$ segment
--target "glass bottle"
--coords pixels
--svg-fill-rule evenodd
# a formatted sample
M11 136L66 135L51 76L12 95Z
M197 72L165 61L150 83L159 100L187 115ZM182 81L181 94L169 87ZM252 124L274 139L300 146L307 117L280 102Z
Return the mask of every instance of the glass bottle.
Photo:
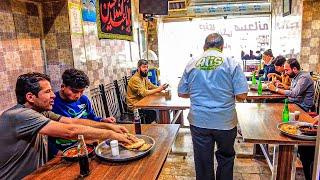
M285 102L282 114L282 121L284 122L288 122L289 120L289 114L288 103L288 99L284 99L286 100L283 102Z
M78 152L78 157L80 169L80 177L84 177L88 176L90 172L89 165L89 161L87 148L85 143L83 135L78 135L78 148L77 146Z
M260 76L258 83L258 95L262 95L262 79Z
M137 134L141 134L141 120L138 109L134 109L133 113L134 111L134 119L135 133Z
M251 78L252 84L253 85L257 84L256 83L256 72L254 71L252 75L252 80Z

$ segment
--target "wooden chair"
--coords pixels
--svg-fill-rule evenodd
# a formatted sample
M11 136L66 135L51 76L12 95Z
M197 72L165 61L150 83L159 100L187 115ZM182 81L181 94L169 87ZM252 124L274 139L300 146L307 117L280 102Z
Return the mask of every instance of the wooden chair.
M127 90L127 85L125 79L125 77L119 80L114 80L114 84L118 101L119 107L120 107L120 111L122 114L129 113L128 109L127 100L126 102Z
M102 91L102 87L103 88L100 84L98 87L90 89L90 93L91 103L94 110L97 116L104 117L109 117L109 113L105 110L107 109L106 105L107 105L106 101L105 96Z
M320 109L320 79L318 79L315 83L315 89L314 102L315 110L317 113L318 114L320 113L319 110L320 112L319 107Z
M313 112L308 112L308 113L311 117L315 117L319 114L320 98L320 80L318 80L314 82L315 93L314 96L314 105L311 110Z
M117 123L133 123L133 115L125 114L121 113L118 97L114 83L108 83L110 84L102 85L101 84L102 88L103 86L102 91L106 98L106 107L108 112L110 116L112 116L116 118Z

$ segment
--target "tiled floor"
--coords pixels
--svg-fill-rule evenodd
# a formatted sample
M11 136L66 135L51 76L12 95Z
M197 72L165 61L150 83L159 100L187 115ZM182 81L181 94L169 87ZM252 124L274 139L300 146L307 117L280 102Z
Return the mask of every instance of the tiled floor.
M169 155L160 175L158 180L172 180L176 179L180 180L191 179L195 179L195 171L193 157L193 153L191 135L189 128L181 128L172 149L172 151ZM235 160L234 173L234 180L266 180L271 178L271 172L265 160L259 160L248 158L237 157ZM249 155L252 154L253 148L253 144L243 143L238 136L235 144L236 154L245 154ZM301 180L305 179L303 174L302 169L297 169L296 179ZM188 154L185 158L180 154L174 152L184 152ZM215 163L215 169L216 167L216 161Z

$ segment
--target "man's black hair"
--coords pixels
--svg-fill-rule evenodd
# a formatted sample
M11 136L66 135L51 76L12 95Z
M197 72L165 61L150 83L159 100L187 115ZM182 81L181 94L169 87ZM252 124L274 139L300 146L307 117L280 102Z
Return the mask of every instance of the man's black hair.
M263 55L267 55L268 56L273 57L273 54L271 49L267 49L269 50L264 51Z
M17 79L15 91L17 100L17 103L21 104L25 104L26 102L26 95L29 91L37 97L38 97L38 94L41 89L39 82L39 81L46 80L50 82L50 78L48 75L36 72L33 72L29 73L20 75Z
M148 65L148 61L144 59L140 59L137 64L138 68L143 65Z
M298 69L296 70L300 70L301 66L300 68L300 64L297 59L293 58L290 58L292 59L288 59L286 62L290 65L291 70L292 69L295 67Z
M62 75L63 84L66 86L76 89L80 89L87 88L90 84L90 82L88 77L83 71L76 69L73 68L65 70L63 74Z
M273 62L275 66L283 66L286 61L286 58L280 55L276 57Z
M211 33L213 34L209 34L206 38L204 47L205 49L212 48L219 48L224 45L224 40L222 36L220 34L216 33Z

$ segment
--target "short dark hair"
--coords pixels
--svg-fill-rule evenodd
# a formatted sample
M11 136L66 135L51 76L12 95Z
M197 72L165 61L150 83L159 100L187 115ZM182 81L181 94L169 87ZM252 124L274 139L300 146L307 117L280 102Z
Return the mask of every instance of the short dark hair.
M144 59L140 59L137 64L138 68L139 67L143 65L148 65L148 61Z
M88 77L83 71L76 69L73 68L65 70L63 74L62 75L63 84L72 88L78 89L87 88L90 84L90 82Z
M297 59L293 58L291 58L286 61L290 66L290 67L292 70L295 66L299 71L301 67L300 68L300 64Z
M275 61L273 61L275 66L283 66L286 61L286 58L280 55L278 56L273 60Z
M213 34L209 34L206 38L204 47L205 49L210 48L219 48L224 45L224 40L222 36L220 34L216 33L211 33Z
M271 49L267 49L269 50L264 51L263 55L267 55L268 56L273 57L273 54Z
M43 80L49 81L50 83L50 78L48 75L36 72L31 72L29 73L20 75L17 79L15 91L17 100L17 103L22 104L26 103L26 95L29 91L30 92L36 96L38 96L38 94L41 89L40 84L39 82Z

